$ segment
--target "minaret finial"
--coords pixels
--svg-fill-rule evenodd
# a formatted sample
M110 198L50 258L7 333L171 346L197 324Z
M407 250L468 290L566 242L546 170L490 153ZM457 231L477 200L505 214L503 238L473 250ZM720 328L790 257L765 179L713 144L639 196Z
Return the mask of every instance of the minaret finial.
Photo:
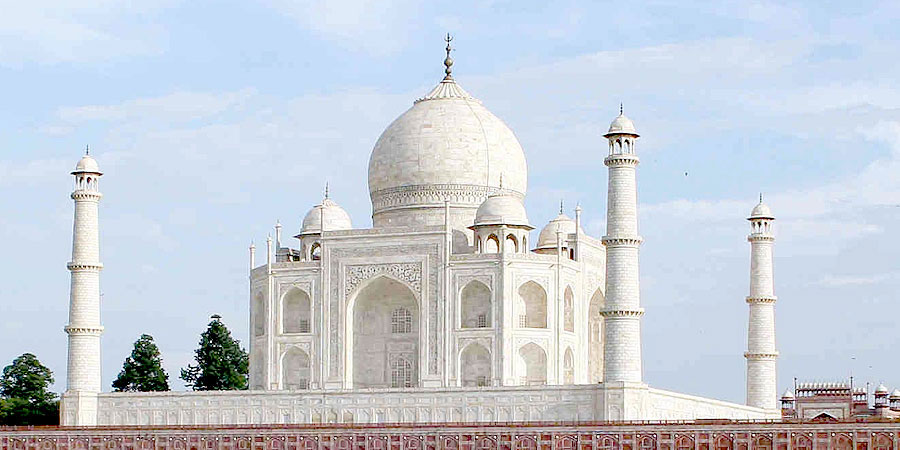
M90 155L89 146L89 144L86 144L85 155L88 156Z
M620 115L624 115L624 109L623 104L624 103L620 102Z
M564 203L563 199L560 199L560 204L559 213L561 216L564 212Z
M503 175L501 172L499 179L499 187L502 191L503 187Z
M449 80L452 79L452 69L453 61L450 55L451 51L453 50L450 44L453 38L448 32L445 39L444 39L447 44L445 49L446 51L446 56L444 61L445 69L445 80Z
M763 203L763 195L760 191L759 198L759 202L762 203Z
M329 184L326 180L324 192L324 199L328 199L329 197Z

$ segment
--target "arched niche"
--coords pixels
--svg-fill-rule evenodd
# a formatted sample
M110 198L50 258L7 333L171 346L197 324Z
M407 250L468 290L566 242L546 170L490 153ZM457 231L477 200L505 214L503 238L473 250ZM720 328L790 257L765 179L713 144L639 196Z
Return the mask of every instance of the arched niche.
M461 382L462 386L468 387L485 386L490 386L492 374L492 360L490 351L482 345L476 343L472 343L465 347L460 355L459 362Z
M492 294L488 286L481 282L473 280L468 283L461 292L460 297L460 320L462 328L485 328L492 327L492 317L491 313L492 307Z
M603 378L603 340L604 332L603 328L604 324L601 312L605 305L605 298L603 293L599 287L594 293L591 299L587 321L589 357L589 382L596 383L602 382Z
M565 351L563 360L564 384L574 384L574 354L571 347L567 347Z
M308 354L300 348L292 347L282 356L282 389L308 389L310 380L310 360Z
M412 290L401 282L389 277L382 275L368 281L362 286L352 300L348 318L351 325L347 327L352 345L350 357L352 388L364 388L418 387L419 355L419 343L421 328L418 302ZM393 386L397 381L396 372L405 370L406 366L401 359L409 363L409 386L404 380L401 386Z
M567 286L564 292L564 303L563 307L564 313L564 330L568 332L574 332L574 294L570 286Z
M542 385L547 383L547 355L543 348L534 343L528 343L520 348L518 352L517 365L517 371L521 385Z
M518 292L518 302L519 327L524 328L547 328L547 295L545 290L537 283L533 281L528 281L519 287Z
M311 330L311 308L309 295L303 290L296 288L291 288L284 296L282 302L282 329L283 333L309 333Z

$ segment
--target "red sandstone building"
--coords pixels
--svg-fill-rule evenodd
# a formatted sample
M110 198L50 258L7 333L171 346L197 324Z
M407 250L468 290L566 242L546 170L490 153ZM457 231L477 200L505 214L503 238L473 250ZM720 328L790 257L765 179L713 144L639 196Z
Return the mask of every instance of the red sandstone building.
M724 420L698 421L690 423L665 422L649 423L538 423L378 425L269 426L249 427L103 427L8 429L0 430L0 450L211 450L230 449L253 450L577 450L896 450L900 444L900 421L870 418L866 421L832 421L736 422Z

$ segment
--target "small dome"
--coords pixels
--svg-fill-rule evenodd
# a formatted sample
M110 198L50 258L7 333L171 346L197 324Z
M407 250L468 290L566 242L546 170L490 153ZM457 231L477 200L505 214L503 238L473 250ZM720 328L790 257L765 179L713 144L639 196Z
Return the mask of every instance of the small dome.
M783 400L791 400L795 399L794 393L789 389L787 389L783 394L781 398Z
M576 232L576 225L575 221L564 214L561 214L547 224L540 232L537 245L537 249L556 248L557 242L557 230L561 231L564 237ZM578 231L583 233L583 229Z
M895 400L900 400L900 389L894 389L891 393L889 397L890 399Z
M877 395L888 395L889 391L887 387L882 384L881 384L876 388L875 393Z
M532 228L529 223L524 205L518 197L506 192L503 192L489 196L478 208L475 217L474 226L491 225L505 225L520 226Z
M612 122L607 133L603 136L607 137L616 134L628 134L630 135L639 136L635 128L633 121L626 116L621 112Z
M71 173L101 173L99 167L98 163L89 155L84 155L77 164L75 170Z
M321 232L323 223L325 231L345 230L352 229L352 223L349 214L342 208L329 198L327 196L320 204L315 206L307 213L302 222L300 235L317 234Z
M752 219L775 219L769 207L764 203L761 200L760 203L754 207L749 218Z

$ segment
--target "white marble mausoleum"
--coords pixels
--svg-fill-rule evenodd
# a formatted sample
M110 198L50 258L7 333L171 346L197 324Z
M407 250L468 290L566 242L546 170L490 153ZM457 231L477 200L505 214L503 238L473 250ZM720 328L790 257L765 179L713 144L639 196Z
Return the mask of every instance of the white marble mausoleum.
M99 252L97 233L100 170L96 160L86 155L76 168L76 219L72 270L68 388L61 405L63 425L175 425L353 422L478 422L554 420L650 420L711 418L772 419L781 417L776 404L772 213L761 202L751 214L751 281L746 406L650 388L642 380L641 319L638 255L643 240L638 233L636 183L638 133L633 122L620 111L597 148L609 172L606 236L590 236L582 228L579 207L571 217L563 211L547 224L531 224L524 206L528 176L525 154L513 131L454 80L448 44L445 77L388 126L376 142L369 159L368 182L372 206L372 226L357 224L329 193L296 224L277 228L264 249L250 248L250 391L141 393L105 393L100 387Z

